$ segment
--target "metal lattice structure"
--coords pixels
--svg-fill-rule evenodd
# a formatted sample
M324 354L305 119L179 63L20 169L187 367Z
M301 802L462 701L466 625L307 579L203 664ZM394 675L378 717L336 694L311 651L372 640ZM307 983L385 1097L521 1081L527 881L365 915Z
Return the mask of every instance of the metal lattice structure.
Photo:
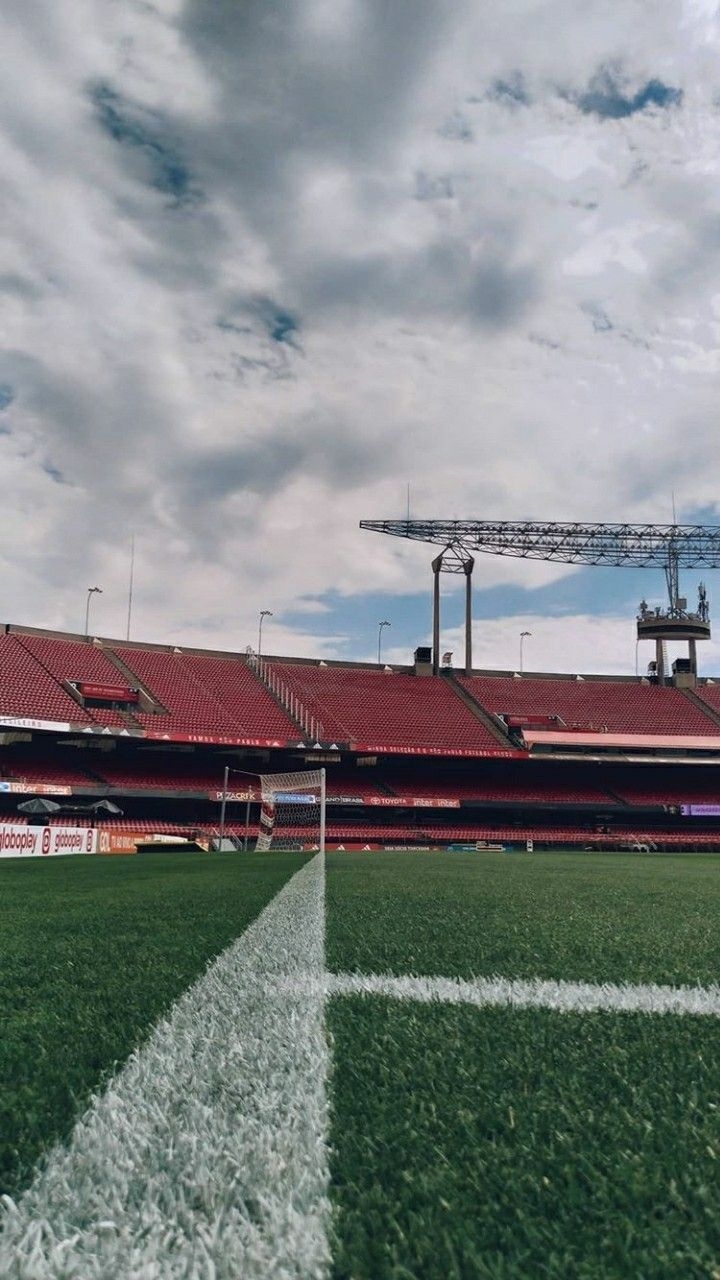
M653 616L642 601L638 621L638 636L657 640L659 679L664 681L664 657L661 651L663 638L681 638L690 641L691 666L695 671L694 639L710 638L709 617L704 584L700 583L698 612L690 612L679 592L679 568L720 568L720 526L677 524L451 520L363 520L360 528L439 546L444 549L432 563L435 576L433 614L433 671L439 670L439 572L467 573L466 636L466 672L471 668L470 627L470 579L474 554L478 553L575 565L653 567L664 570L670 603L667 611L656 610Z
M653 524L513 521L423 520L400 519L396 520L365 520L360 522L361 528L386 534L462 550L465 554L482 553L573 564L666 568L671 558L679 567L720 568L720 526L681 524Z

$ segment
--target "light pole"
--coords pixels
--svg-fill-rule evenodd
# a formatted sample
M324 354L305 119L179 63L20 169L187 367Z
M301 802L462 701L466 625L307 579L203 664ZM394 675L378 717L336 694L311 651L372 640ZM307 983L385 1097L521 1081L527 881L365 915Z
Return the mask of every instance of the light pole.
M274 616L271 610L261 610L259 614L258 645L257 656L258 654L258 660L261 656L262 632L264 618Z
M388 620L379 621L378 628L378 665L380 665L381 659L381 646L383 629L392 625Z
M98 586L95 586L87 588L87 594L85 616L85 625L84 634L86 638L89 634L89 619L91 596L96 593L102 593L102 589Z
M523 645L525 637L530 637L532 634L528 629L520 632L520 653L519 670L522 675L523 669Z

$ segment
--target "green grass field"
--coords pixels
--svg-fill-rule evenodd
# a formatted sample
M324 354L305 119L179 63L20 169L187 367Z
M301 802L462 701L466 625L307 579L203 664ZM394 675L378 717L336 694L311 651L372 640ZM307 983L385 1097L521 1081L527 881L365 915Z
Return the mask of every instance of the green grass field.
M374 972L440 974L471 978L477 975L559 978L600 982L712 983L720 974L720 858L694 856L680 857L614 854L376 853L328 856L328 968Z
M355 996L333 999L329 1013L335 1063L333 1187L337 1206L335 1275L349 1278L508 1277L720 1277L720 1024L716 1020L617 1013L561 1014L548 1011L450 1008ZM518 856L487 854L330 855L327 888L328 968L337 971L559 979L623 983L712 984L720 973L720 859L550 854Z
M424 1280L428 1278L700 1278L720 1280L720 1017L462 1006L377 995L332 995L325 1006L331 1056L330 1129L333 1275L351 1280ZM302 856L277 854L0 862L1 932L0 1152L3 1189L18 1192L46 1146L67 1133L75 1114L209 960L243 930L303 862ZM372 853L328 855L325 890L326 966L331 973L556 979L589 983L714 986L720 973L720 858L643 855Z
M682 1026L641 1014L560 1014L541 1011L429 1007L380 999L343 998L332 1002L328 1024L334 1039L335 1089L333 1182L338 1211L335 1275L348 1278L543 1277L564 1280L568 1277L709 1277L720 1260L720 1089L720 1027L716 1020L682 1019Z
M173 854L126 858L78 857L0 861L0 1027L0 1193L14 1193L28 1181L34 1165L49 1143L65 1135L90 1095L146 1036L153 1023L214 957L238 935L303 862L303 855L198 856Z

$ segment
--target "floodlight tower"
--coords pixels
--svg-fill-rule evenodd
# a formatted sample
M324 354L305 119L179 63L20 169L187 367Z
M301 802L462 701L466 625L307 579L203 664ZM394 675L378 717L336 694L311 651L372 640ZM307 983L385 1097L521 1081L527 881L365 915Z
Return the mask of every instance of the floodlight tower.
M700 584L697 611L688 611L686 598L679 595L679 571L681 567L720 568L720 526L677 524L668 525L565 522L448 520L361 520L361 528L442 546L444 550L432 563L434 578L433 607L433 673L439 671L439 572L465 572L467 576L466 622L466 672L471 669L470 631L471 627L470 582L475 552L571 564L658 567L664 570L668 592L669 608L650 611L643 601L637 619L638 639L655 639L657 676L661 684L666 679L664 642L688 640L688 659L674 669L681 683L694 683L697 671L695 641L710 638L709 609L704 584Z
M698 589L698 603L696 611L689 611L687 598L680 595L679 573L680 561L680 548L672 537L667 544L667 558L664 569L668 594L668 609L649 609L645 600L641 600L637 617L637 640L654 640L656 646L655 673L659 684L664 684L667 678L666 641L688 641L688 656L686 660L678 660L672 665L676 684L694 685L697 678L697 660L696 641L711 639L709 612L705 583L700 582Z

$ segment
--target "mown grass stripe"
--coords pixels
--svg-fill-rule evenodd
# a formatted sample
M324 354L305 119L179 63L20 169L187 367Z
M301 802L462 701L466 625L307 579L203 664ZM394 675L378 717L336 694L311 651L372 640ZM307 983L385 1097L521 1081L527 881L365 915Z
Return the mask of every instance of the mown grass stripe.
M557 1012L580 1013L597 1011L720 1016L720 987L595 984L536 979L530 980L508 979L497 976L467 980L445 977L399 976L388 974L338 973L327 976L327 990L330 995L380 996L418 1002L473 1006L479 1008L488 1006L549 1009Z
M0 1244L0 1273L9 1280L108 1279L122 1276L223 1278L280 1276L308 1280L326 1275L329 1262L327 1107L328 1053L324 1025L324 864L319 856L303 867L245 932L186 993L78 1123L67 1147L57 1147L19 1203L5 1199Z
M720 1259L720 1127L716 1065L720 1054L719 1018L668 1018L621 1012L556 1013L543 1009L487 1008L350 996L329 1000L328 1023L334 1050L332 1157L334 1220L333 1276L335 1280L634 1280L712 1280Z

